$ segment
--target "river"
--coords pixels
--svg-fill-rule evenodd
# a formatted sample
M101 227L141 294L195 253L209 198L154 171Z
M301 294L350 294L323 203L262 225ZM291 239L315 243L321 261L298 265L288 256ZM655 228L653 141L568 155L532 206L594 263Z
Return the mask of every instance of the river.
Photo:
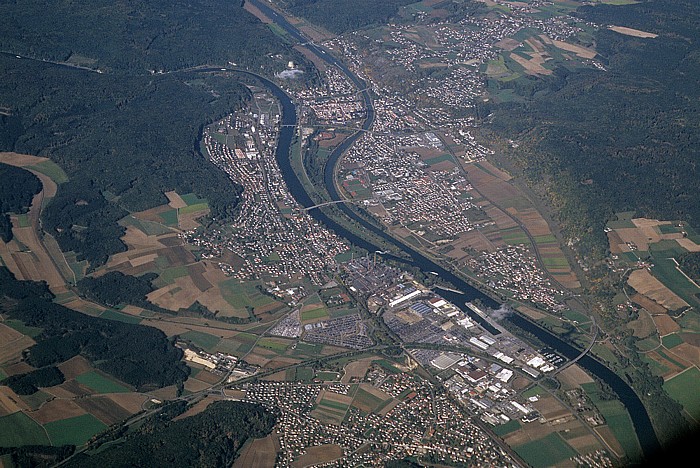
M427 257L356 214L348 205L340 203L336 205L346 216L401 250L409 256L410 260L390 255L393 260L418 268L425 273L435 273L442 280L451 284L462 292L441 291L441 295L460 307L482 326L492 332L499 333L490 324L464 306L466 302L477 299L489 308L498 309L501 305L496 301ZM324 174L324 184L332 200L341 200L335 181L335 168L343 153L361 136L362 132L370 128L374 120L374 107L365 83L321 46L311 43L283 17L259 0L247 0L320 58L329 64L335 66L351 80L361 92L367 111L367 117L361 130L350 136L330 154ZM659 452L660 446L647 412L638 396L626 382L603 364L586 354L578 362L583 368L608 385L617 395L628 411L644 454L648 457ZM291 194L302 206L308 207L315 205L291 166L290 151L297 119L295 106L287 94L271 81L259 77L280 101L282 106L282 124L275 156ZM581 351L516 313L505 318L512 324L532 334L548 346L570 359L576 358ZM367 240L354 234L318 209L313 209L308 212L317 220L350 242L370 252L382 250Z

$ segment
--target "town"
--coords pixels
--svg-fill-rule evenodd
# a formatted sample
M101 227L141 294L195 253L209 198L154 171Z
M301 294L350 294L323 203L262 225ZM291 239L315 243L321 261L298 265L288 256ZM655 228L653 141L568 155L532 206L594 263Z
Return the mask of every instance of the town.
M336 235L318 223L308 214L300 211L299 206L288 191L275 158L276 136L280 114L277 103L260 89L255 89L254 98L257 112L240 113L229 116L208 128L203 137L203 144L212 161L243 187L242 198L236 218L232 224L213 230L197 230L184 233L183 237L190 243L200 248L205 258L230 258L231 262L221 261L220 266L225 272L236 278L247 279L264 277L282 279L292 283L307 277L312 283L320 285L328 280L327 272L336 269L335 257L347 251L349 246Z

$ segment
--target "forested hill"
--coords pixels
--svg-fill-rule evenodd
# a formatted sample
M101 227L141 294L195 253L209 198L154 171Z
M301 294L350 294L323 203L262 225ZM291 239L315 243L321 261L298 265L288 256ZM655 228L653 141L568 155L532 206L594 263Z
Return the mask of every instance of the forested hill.
M78 251L94 265L103 263L109 255L124 249L119 239L123 229L116 222L130 211L138 211L168 202L162 192L175 189L182 193L193 192L209 201L214 216L224 216L234 211L240 189L199 153L197 144L201 126L239 108L248 95L247 89L231 79L190 75L139 76L100 74L32 61L0 56L0 66L5 72L0 83L0 102L11 108L16 125L0 125L0 133L9 144L2 149L48 157L60 165L70 177L44 212L44 227L56 237L64 251Z
M123 444L114 446L91 456L79 455L66 465L72 467L127 467L131 466L156 467L230 467L237 456L241 447L248 439L261 438L270 433L275 423L275 417L259 405L232 401L219 401L211 404L204 412L176 421L171 421L163 416L169 413L168 407L159 415L150 418L134 432L130 434ZM177 409L178 402L170 405ZM180 402L178 406L183 407L184 402ZM179 411L171 411L176 416Z
M205 64L226 64L230 60L242 66L271 69L273 62L269 57L285 50L268 28L242 8L243 0L60 0L48 2L44 0L17 0L0 2L0 50L36 58L57 61L65 61L105 71L121 73L145 73L149 70L171 70Z
M234 212L241 189L198 152L201 127L240 108L250 95L234 78L193 72L157 73L197 65L228 66L229 61L266 75L284 68L290 59L305 66L306 60L243 8L241 0L190 0L186 2L166 0L61 0L49 3L38 0L0 2L0 51L0 69L4 70L0 86L0 150L46 156L62 166L69 178L44 212L44 227L56 237L63 251L75 251L94 267L104 263L109 255L126 249L120 240L123 230L116 222L129 212L150 208L167 202L164 191L192 192L208 201L214 217L224 218ZM49 61L66 62L69 66L53 64Z
M510 154L533 185L543 186L562 216L570 237L581 238L581 250L602 252L607 245L603 229L606 221L619 211L636 210L637 215L682 220L697 225L700 221L698 164L700 160L700 3L693 0L655 0L638 4L621 6L602 5L580 9L578 14L599 24L625 26L659 35L655 38L639 38L613 32L603 26L596 36L596 48L607 71L556 72L547 84L549 88L541 91L524 103L506 103L495 106L487 105L483 116L493 111L492 125L505 137L517 140L521 145Z
M280 4L296 16L303 18L332 32L339 34L369 26L374 26L387 23L396 16L400 7L416 2L413 0L383 0L379 1L373 0L280 0Z

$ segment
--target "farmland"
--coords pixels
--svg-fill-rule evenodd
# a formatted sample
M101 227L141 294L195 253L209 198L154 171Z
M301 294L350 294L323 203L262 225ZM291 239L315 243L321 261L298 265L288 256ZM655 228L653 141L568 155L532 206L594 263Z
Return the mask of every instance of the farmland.
M672 397L681 403L688 414L695 422L700 421L700 402L698 401L696 388L698 380L700 382L700 372L695 366L686 370L665 382L664 387Z
M51 441L52 445L58 446L65 445L82 445L86 442L94 435L107 428L106 425L90 414L74 417L48 423L44 427Z
M130 215L119 222L126 228L122 240L128 247L128 251L113 255L102 269L98 270L98 275L104 272L117 271L131 275L141 275L145 273L154 273L158 276L153 282L155 288L146 298L155 305L174 312L197 309L197 304L219 317L247 320L254 314L263 314L280 309L280 304L272 299L261 294L254 283L243 283L227 277L214 261L198 260L178 234L181 230L197 228L196 219L208 213L207 202L191 194L180 195L176 192L167 192L168 204Z
M700 364L700 344L695 338L697 320L700 310L700 287L680 269L677 258L700 248L696 241L694 228L683 223L634 217L634 213L618 213L617 219L608 223L607 233L615 267L632 269L626 279L631 304L637 311L638 317L628 325L639 339L637 345L652 372L664 378L664 387L670 396L682 404L690 417L696 419L700 417L700 409L673 382L683 382L688 385L699 378L697 369Z
M0 162L29 170L38 177L42 185L42 191L35 196L28 214L22 219L13 216L13 230L14 237L8 244L0 240L0 261L10 269L18 278L28 280L45 280L55 294L66 293L65 282L63 275L66 271L55 266L66 264L66 260L61 252L51 252L46 249L38 234L39 226L39 218L43 209L57 193L58 185L64 183L67 179L65 174L56 164L45 158L22 154L1 152L0 157Z

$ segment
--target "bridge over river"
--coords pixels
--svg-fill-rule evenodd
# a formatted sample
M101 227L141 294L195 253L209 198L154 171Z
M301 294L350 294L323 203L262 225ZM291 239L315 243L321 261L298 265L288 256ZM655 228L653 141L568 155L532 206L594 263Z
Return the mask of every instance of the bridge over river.
M282 126L279 137L276 158L291 194L313 217L352 243L370 252L382 250L367 239L353 233L320 210L311 209L325 205L336 204L345 216L369 231L397 247L407 255L408 259L390 255L386 257L436 275L443 281L450 283L463 293L443 291L444 297L460 307L485 328L495 334L500 332L466 307L466 302L478 299L487 307L498 309L500 305L497 301L476 289L462 278L408 245L390 235L361 217L347 206L347 201L340 196L335 178L335 168L342 155L374 121L374 106L365 82L353 73L324 47L311 43L299 30L262 0L247 0L300 43L309 42L308 49L331 66L337 67L360 91L367 110L366 119L360 130L346 138L329 156L324 175L324 185L333 201L315 204L291 166L289 155L297 118L295 106L287 94L272 82L263 78L259 80L272 91L282 104ZM627 382L587 352L576 347L519 314L514 314L506 319L513 325L533 334L544 343L559 352L570 360L574 360L593 375L608 384L618 396L628 411L644 454L650 456L657 454L661 448L646 409L637 395Z

